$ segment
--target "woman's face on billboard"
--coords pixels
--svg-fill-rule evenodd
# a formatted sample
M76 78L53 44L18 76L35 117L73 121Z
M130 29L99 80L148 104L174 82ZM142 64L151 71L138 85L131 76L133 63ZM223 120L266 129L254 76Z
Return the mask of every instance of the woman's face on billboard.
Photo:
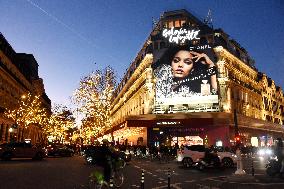
M182 51L177 52L174 57L171 63L171 64L173 71L173 76L177 78L181 78L181 79L188 76L191 71L193 67L193 62L192 57L193 57L191 53L190 52L185 50L180 50Z

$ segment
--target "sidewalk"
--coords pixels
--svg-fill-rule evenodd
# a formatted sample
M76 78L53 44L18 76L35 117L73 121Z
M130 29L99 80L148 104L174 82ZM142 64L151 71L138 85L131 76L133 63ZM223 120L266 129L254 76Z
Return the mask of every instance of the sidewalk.
M239 175L231 174L233 175L226 176L214 177L202 180L205 181L197 185L197 188L216 189L268 189L266 188L272 189L276 188L274 189L284 188L284 179L281 179L277 177L270 177L266 175L262 174L257 175L253 176L247 174L245 175Z

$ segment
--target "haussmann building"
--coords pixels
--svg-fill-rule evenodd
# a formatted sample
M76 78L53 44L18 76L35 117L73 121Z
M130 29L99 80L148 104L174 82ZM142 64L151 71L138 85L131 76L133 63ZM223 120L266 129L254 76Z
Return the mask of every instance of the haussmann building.
M21 142L25 141L29 141L33 144L39 143L46 142L46 137L42 129L38 125L34 125L30 124L28 128L26 128L22 125L18 125L12 120L4 116L5 111L12 110L17 107L19 102L23 96L28 94L40 96L40 101L42 102L42 106L46 109L49 114L51 114L51 102L48 96L46 95L43 82L43 79L39 77L38 72L38 63L32 54L21 53L17 53L11 46L2 33L0 33L0 144L15 141Z
M245 145L261 146L272 145L274 140L278 137L283 137L284 109L283 110L284 101L282 89L270 78L264 73L260 73L257 69L257 65L245 49L221 29L214 29L209 22L202 22L186 10L166 12L161 16L160 20L153 24L153 29L135 59L130 65L115 92L111 112L113 128L106 133L113 140L120 143L151 145L158 145L162 144L172 145L176 143L189 145L194 144L220 145L227 146L234 145L236 135L240 137L241 142Z

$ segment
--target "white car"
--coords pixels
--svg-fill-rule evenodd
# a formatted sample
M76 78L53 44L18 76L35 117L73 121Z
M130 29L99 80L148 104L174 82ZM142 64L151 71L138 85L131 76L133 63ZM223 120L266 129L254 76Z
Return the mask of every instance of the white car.
M186 146L182 149L177 151L177 161L182 163L184 167L190 167L194 164L192 163L198 162L200 158L204 158L205 154L205 151L208 150L204 145L193 145L191 146ZM225 167L231 167L235 165L237 161L237 157L234 153L222 151L218 151L217 153L220 160Z

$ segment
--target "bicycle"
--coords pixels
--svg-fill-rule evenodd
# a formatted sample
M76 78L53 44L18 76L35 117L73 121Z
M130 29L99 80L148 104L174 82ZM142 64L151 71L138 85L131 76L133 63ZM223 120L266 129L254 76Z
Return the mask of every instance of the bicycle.
M111 177L113 180L113 186L117 188L121 187L124 182L124 176L122 172L122 168L124 168L126 164L125 161L119 158L117 161L112 161L113 168L112 170ZM92 172L90 176L89 184L89 188L92 189L106 189L110 188L110 184L104 180L104 177L102 173L96 170L97 171Z
M91 173L89 182L89 189L108 189L109 187L108 183L104 180L104 177L102 173L98 171L94 171L96 172Z

